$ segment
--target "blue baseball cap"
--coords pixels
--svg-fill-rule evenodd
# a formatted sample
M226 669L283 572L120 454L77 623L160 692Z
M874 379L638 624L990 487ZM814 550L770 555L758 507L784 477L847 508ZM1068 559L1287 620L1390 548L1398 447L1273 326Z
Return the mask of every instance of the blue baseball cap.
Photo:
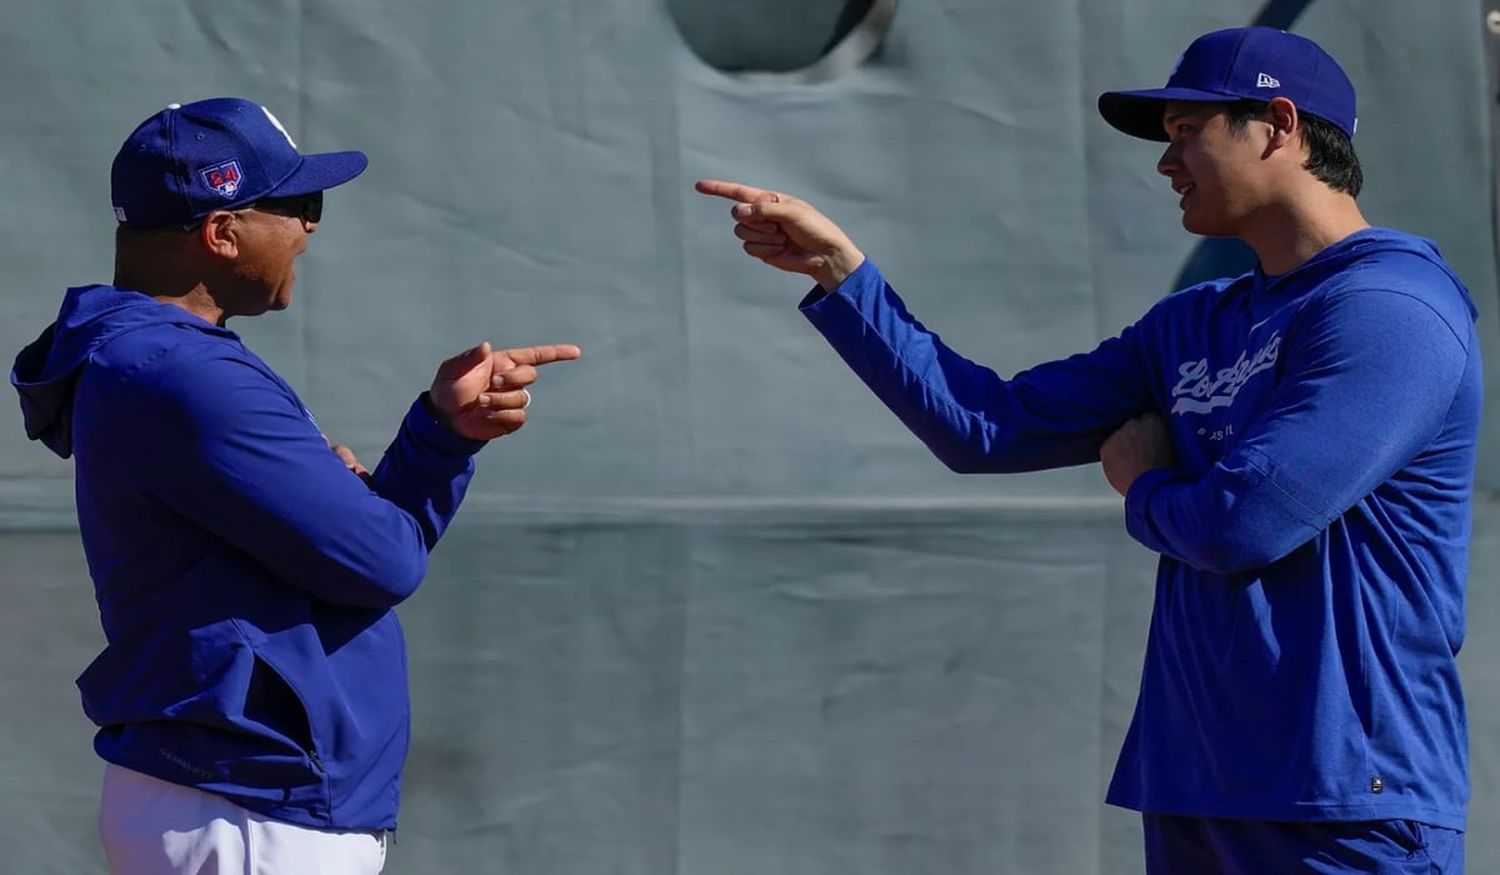
M349 151L302 155L280 121L262 106L249 100L223 97L170 106L147 119L130 134L114 159L111 174L112 200L117 221L125 226L147 228L191 223L213 211L238 209L264 198L313 194L352 180L366 168L369 159L361 152Z
M1223 102L1244 99L1267 101L1279 96L1291 100L1301 112L1332 123L1352 139L1357 126L1355 88L1336 61L1312 40L1274 28L1250 27L1211 32L1196 39L1183 53L1164 88L1103 93L1098 100L1099 112L1117 130L1144 139L1162 142L1170 140L1162 125L1164 105L1169 101L1200 102Z

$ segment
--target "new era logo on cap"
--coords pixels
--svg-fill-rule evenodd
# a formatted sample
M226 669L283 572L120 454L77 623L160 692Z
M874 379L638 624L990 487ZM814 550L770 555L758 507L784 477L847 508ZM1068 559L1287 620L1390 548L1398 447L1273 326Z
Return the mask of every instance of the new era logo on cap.
M1258 74L1257 83L1257 88L1277 88L1281 87L1281 82L1277 79L1263 72Z

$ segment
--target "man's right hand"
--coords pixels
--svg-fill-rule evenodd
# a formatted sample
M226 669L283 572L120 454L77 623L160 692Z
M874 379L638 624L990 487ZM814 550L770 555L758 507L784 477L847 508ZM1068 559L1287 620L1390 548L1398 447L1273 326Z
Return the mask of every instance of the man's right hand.
M472 440L490 440L515 432L527 422L526 406L531 402L528 388L537 380L537 367L554 362L578 359L582 352L571 344L553 344L497 350L486 342L442 362L427 395L433 413L449 430Z
M697 192L736 201L730 215L737 221L733 232L742 241L745 252L776 268L810 276L826 291L832 291L865 260L865 256L836 224L807 203L789 195L726 181L705 180L695 183Z
M1135 480L1146 471L1157 468L1175 468L1177 464L1169 430L1165 421L1156 413L1148 412L1125 423L1106 440L1100 449L1100 458L1104 474L1112 487L1123 497L1127 496Z

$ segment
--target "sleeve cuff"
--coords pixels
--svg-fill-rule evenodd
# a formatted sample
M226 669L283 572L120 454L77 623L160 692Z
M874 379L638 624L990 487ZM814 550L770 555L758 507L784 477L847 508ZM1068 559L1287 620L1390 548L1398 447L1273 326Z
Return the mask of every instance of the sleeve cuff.
M419 396L409 409L402 426L420 445L438 454L454 456L472 456L484 447L487 442L469 439L455 433L436 420L428 413L423 398Z
M799 303L798 308L806 315L811 316L823 308L829 300L836 296L854 300L872 289L877 290L883 289L885 284L884 278L871 259L867 258L833 290L826 290L816 285Z

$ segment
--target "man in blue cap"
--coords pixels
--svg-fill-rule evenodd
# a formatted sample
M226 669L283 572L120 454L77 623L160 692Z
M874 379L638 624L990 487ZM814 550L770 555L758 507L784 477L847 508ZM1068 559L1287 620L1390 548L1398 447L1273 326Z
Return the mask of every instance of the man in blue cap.
M1472 477L1482 400L1480 354L1469 293L1428 241L1366 224L1355 202L1363 177L1351 143L1356 127L1354 87L1333 59L1308 39L1264 27L1207 33L1187 49L1163 89L1106 93L1098 102L1105 120L1128 134L1168 143L1157 165L1180 199L1184 227L1196 234L1239 237L1259 256L1254 271L1181 290L1090 352L1031 368L1007 380L955 353L913 318L877 269L836 225L800 199L735 183L702 181L698 190L734 200L735 233L751 256L818 281L801 310L861 378L940 459L960 472L1009 472L1100 462L1110 485L1124 496L1128 532L1162 557L1139 697L1107 800L1143 812L1147 870L1154 875L1461 871L1468 790L1466 720L1455 657L1462 642Z
M146 120L127 138L112 166L112 194L118 226L115 281L68 290L56 322L18 356L11 378L20 393L27 434L75 463L78 519L108 645L77 681L106 766L99 828L111 873L308 873L364 875L381 871L387 833L395 828L401 771L408 745L409 704L402 633L393 609L420 585L430 552L457 511L482 446L523 426L537 365L579 356L571 344L496 350L483 343L442 362L429 389L412 404L378 467L370 473L343 447L332 447L293 390L225 326L229 319L288 307L297 260L321 219L324 191L357 177L368 163L358 151L303 155L275 116L250 100L220 98L169 107Z

